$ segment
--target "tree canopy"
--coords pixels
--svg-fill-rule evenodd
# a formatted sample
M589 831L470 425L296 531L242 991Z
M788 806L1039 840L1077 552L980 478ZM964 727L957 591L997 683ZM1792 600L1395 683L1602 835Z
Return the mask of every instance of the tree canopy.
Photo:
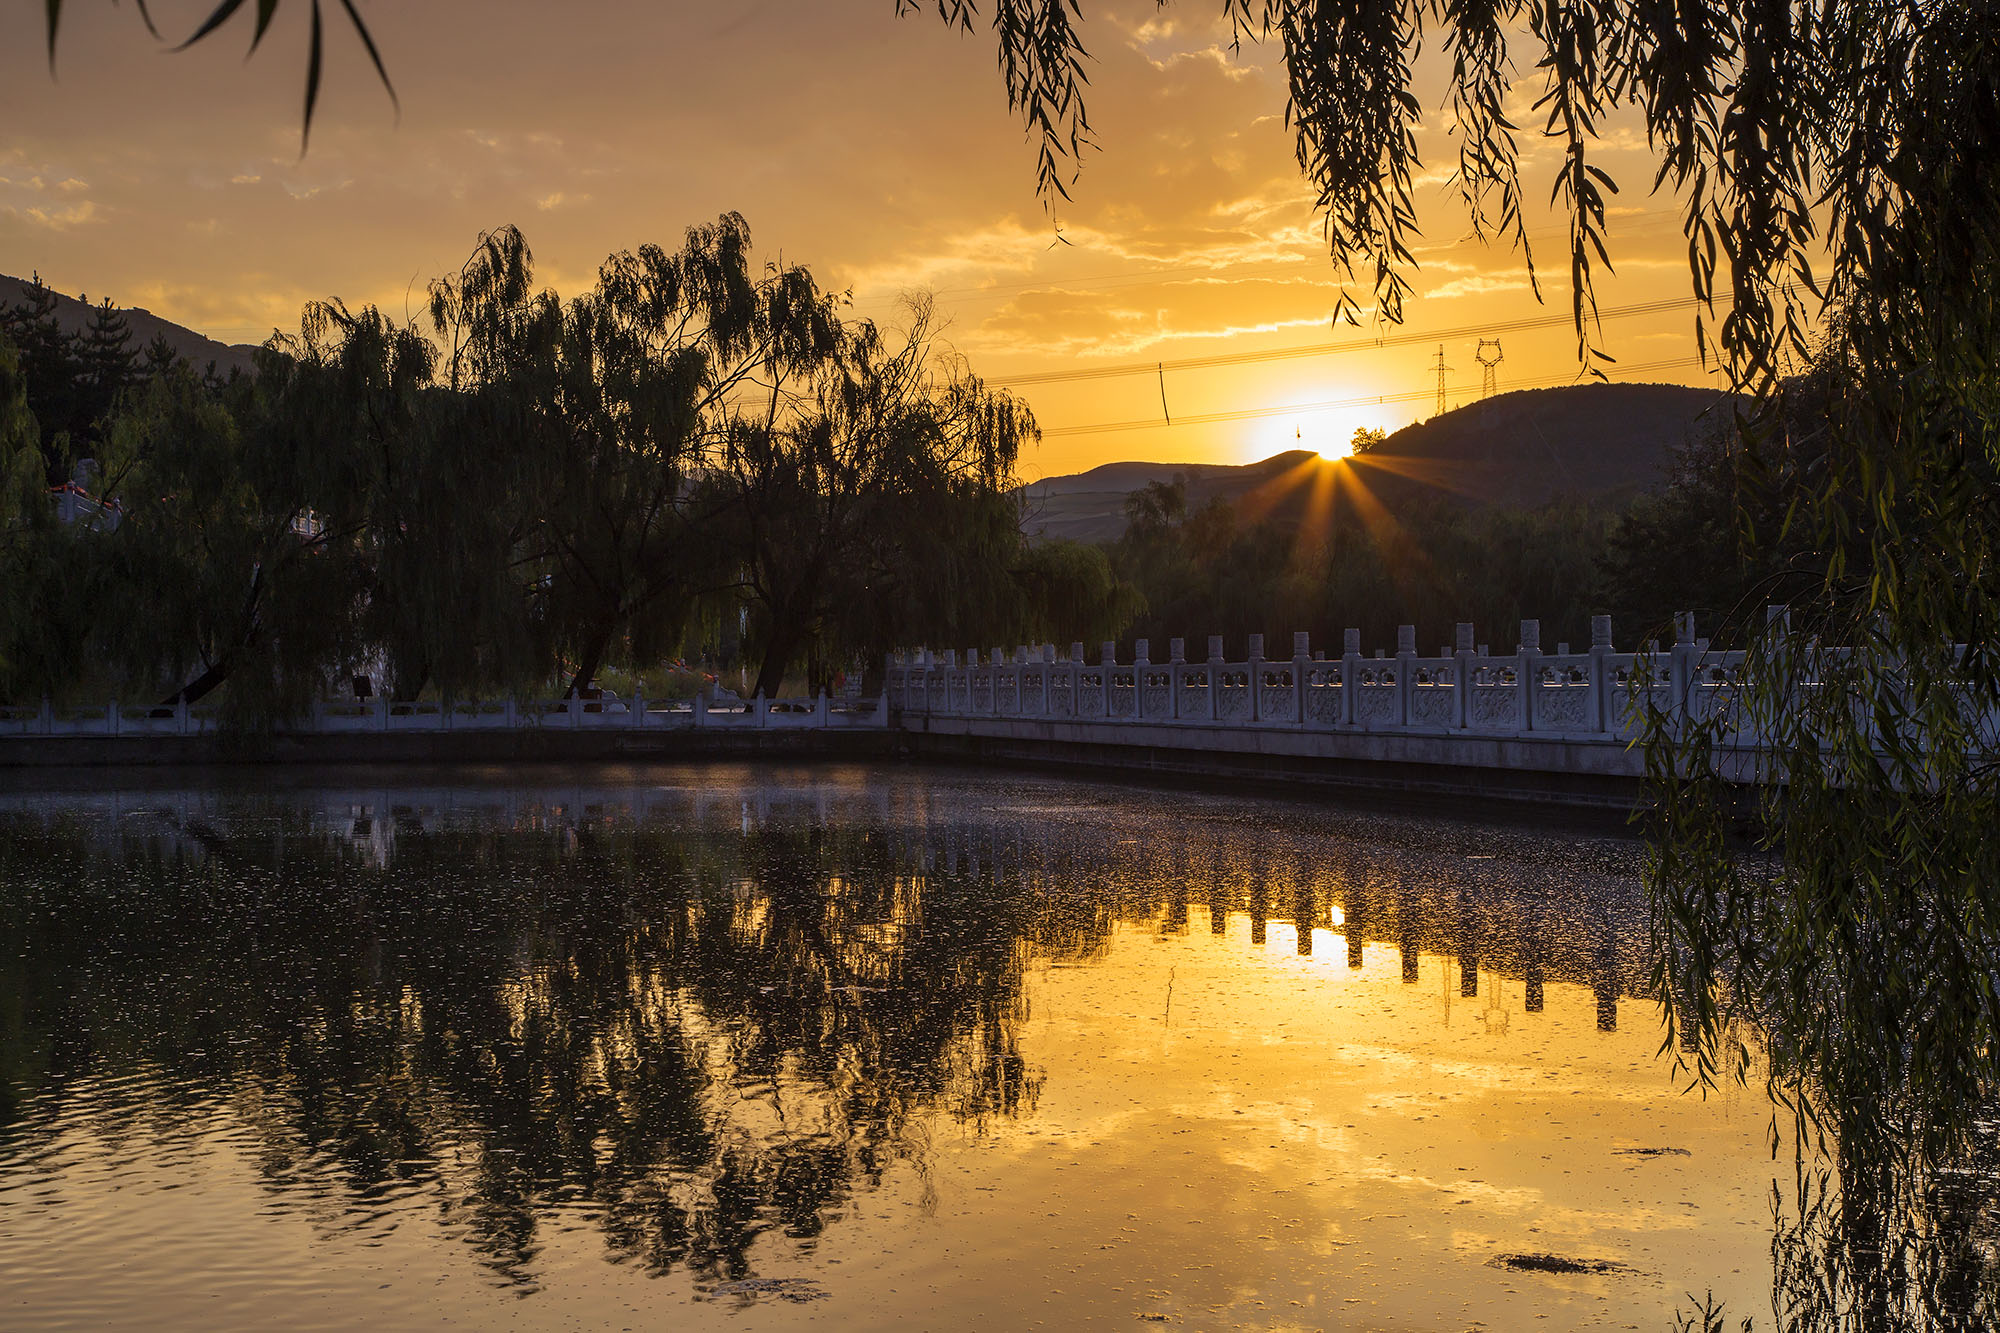
M873 669L900 644L1046 632L1115 635L1138 609L1099 551L1030 550L1020 530L1015 459L1037 430L1023 403L986 385L938 339L927 304L914 303L901 330L850 320L803 266L756 266L745 221L732 214L688 230L677 249L653 245L609 257L591 290L566 299L536 285L528 242L512 227L484 235L464 266L433 284L425 326L321 301L259 354L257 375L216 382L173 360L112 362L118 386L70 433L46 434L36 418L48 403L66 412L103 374L90 337L56 338L43 361L24 366L7 331L51 332L35 299L0 318L0 451L9 481L0 568L11 594L0 632L0 696L13 701L153 694L167 704L219 695L238 721L257 726L300 714L351 672L379 678L397 699L548 687L588 694L610 668L637 682L689 658L711 675L743 662L769 697L801 668L810 688ZM43 479L74 467L91 520L59 523Z

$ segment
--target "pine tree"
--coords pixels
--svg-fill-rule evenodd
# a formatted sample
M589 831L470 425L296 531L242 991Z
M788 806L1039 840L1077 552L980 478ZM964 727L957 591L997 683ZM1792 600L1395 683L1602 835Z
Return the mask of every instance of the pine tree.
M40 426L40 444L49 483L58 484L66 480L72 441L86 432L91 419L80 387L77 340L60 326L58 297L36 274L32 277L26 301L5 311L0 325L18 349L20 372L26 384L28 405Z
M76 339L74 368L82 400L82 429L72 434L73 451L77 457L96 456L122 392L136 381L135 366L137 361L128 320L107 298L93 308L90 321L80 338Z
M137 377L144 380L154 379L168 372L184 359L162 333L156 333L139 355L136 367Z
M131 347L132 335L128 320L107 298L92 309L91 320L80 340L80 351L85 373L94 395L106 403L131 382L137 355Z

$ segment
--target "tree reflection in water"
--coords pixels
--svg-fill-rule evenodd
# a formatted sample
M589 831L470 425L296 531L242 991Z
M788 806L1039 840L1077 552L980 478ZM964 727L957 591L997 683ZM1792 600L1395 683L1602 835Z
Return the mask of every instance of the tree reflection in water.
M1958 1161L1930 1161L1919 1146L1926 1132L1913 1126L1896 1138L1856 1134L1846 1143L1829 1131L1808 1129L1804 1144L1773 1129L1774 1146L1792 1149L1792 1178L1773 1198L1774 1317L1778 1328L1803 1333L1899 1333L1931 1330L1974 1333L2000 1327L2000 1141L1991 1122L1980 1123ZM1683 1327L1721 1330L1726 1322L1716 1313L1707 1318L1683 1316Z
M1169 837L1130 835L1115 810L1079 818L925 793L721 786L719 796L472 792L457 811L404 794L372 794L361 812L320 797L160 797L142 810L0 814L0 1154L19 1154L80 1112L108 1139L182 1133L218 1104L254 1128L258 1166L271 1191L324 1198L345 1227L380 1226L384 1198L420 1192L501 1281L533 1289L546 1229L587 1217L622 1261L717 1281L751 1276L755 1242L774 1231L808 1244L897 1166L924 1175L929 1137L939 1122L988 1127L1033 1109L1043 1081L1021 1039L1026 978L1041 964L1097 959L1122 925L1176 934L1246 916L1250 939L1305 954L1336 928L1347 946L1324 964L1361 966L1364 948L1396 950L1407 983L1425 952L1457 959L1459 996L1480 996L1492 977L1519 979L1530 1012L1553 981L1593 988L1601 1027L1652 1020L1646 991L1646 912L1632 877L1469 856L1440 825L1375 823L1361 836L1270 839L1257 818L1186 822ZM1995 1144L1987 1135L1975 1157L1910 1195L1907 1165L1879 1151L1839 1158L1844 1195L1807 1158L1774 1232L1779 1325L1806 1329L1980 1327L1992 1322Z
M47 1090L27 1115L9 1105L0 1134L30 1139L64 1114L64 1086L159 1071L162 1085L221 1096L258 1127L263 1174L273 1187L340 1190L354 1216L387 1187L434 1183L456 1228L506 1280L531 1284L539 1227L573 1202L593 1204L614 1251L658 1271L681 1265L720 1278L747 1274L746 1250L768 1229L807 1238L894 1160L922 1162L920 1120L933 1112L972 1122L1031 1106L1039 1084L1017 1044L1026 900L990 876L910 877L889 863L882 831L771 823L724 842L606 821L586 827L448 828L398 839L391 863L377 866L293 818L223 838L12 830L4 843L8 1085ZM161 1109L135 1099L104 1110L106 1134Z

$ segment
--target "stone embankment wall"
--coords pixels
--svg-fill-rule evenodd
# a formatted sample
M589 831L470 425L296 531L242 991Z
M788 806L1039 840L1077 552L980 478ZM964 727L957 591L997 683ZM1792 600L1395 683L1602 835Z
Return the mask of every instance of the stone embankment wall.
M0 709L0 771L78 766L255 763L328 763L489 764L614 761L660 758L787 756L867 757L887 753L891 735L886 707L881 699L836 701L819 699L733 702L619 700L352 702L322 702L308 716L266 732L233 728L214 708L181 704L134 709L115 703L79 708Z

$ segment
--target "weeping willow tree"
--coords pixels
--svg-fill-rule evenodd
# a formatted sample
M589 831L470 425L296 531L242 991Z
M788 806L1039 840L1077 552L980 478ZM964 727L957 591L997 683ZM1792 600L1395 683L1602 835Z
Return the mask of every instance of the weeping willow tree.
M741 581L761 662L755 688L774 697L789 665L805 657L813 687L822 686L834 662L876 658L893 645L975 635L1018 617L1012 572L1022 547L1013 469L1021 444L1039 434L1024 403L987 386L940 343L929 301L918 300L900 330L861 321L841 325L825 356L811 363L772 364L731 412L704 489L723 521L726 545L741 552Z

